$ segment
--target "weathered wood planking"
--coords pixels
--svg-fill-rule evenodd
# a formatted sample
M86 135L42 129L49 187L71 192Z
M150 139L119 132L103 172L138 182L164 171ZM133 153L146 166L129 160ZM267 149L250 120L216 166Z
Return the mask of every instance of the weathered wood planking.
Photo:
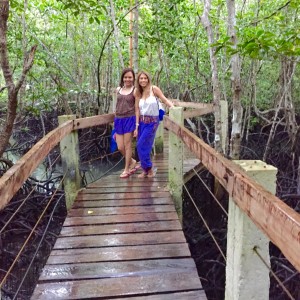
M174 300L172 299L181 300L205 300L207 299L205 295L203 294L199 294L199 292L197 291L192 291L190 292L186 292L172 293L157 295L142 296L134 297L126 298L128 297L122 298L115 298L115 300L162 300Z
M76 201L73 206L75 208L85 208L100 207L129 206L138 206L159 205L168 205L173 204L172 200L169 196L164 198L151 198L141 199L113 200L109 200L101 199L104 201L98 201L84 200Z
M88 185L86 189L91 189L99 187L105 188L104 187L110 188L113 187L137 187L137 186L141 187L150 186L152 187L167 188L168 183L167 179L159 181L150 180L152 181L150 182L146 182L145 184L145 180L136 181L134 177L131 177L131 180L123 180L120 182L113 181L112 179L102 179L100 183L98 181Z
M143 199L160 198L164 198L170 196L170 193L166 191L160 191L158 192L145 192L141 194L142 193L116 193L106 194L108 193L102 194L84 193L80 192L78 195L77 199L80 200L99 200L103 199L110 200L114 199L116 200L121 199L119 200L130 199Z
M188 110L183 112L184 118L184 119L196 117L203 116L203 115L208 114L214 112L214 108L213 105L208 105L208 106L204 108Z
M104 125L111 123L114 121L114 114L106 114L99 116L99 115L83 118L79 118L75 120L74 121L74 130L93 127L97 126Z
M160 191L166 189L163 185L159 186L137 186L117 187L97 187L89 189L86 190L86 193L91 194L102 194L121 193L132 193L151 192L155 192Z
M119 224L111 224L87 226L81 226L63 227L60 234L60 237L72 236L105 234L126 233L149 232L165 231L182 230L180 223L176 220L172 220L166 221L143 222Z
M157 212L171 212L175 211L175 209L173 205L152 205L150 206L139 206L123 207L125 206L119 207L111 207L89 208L80 208L74 209L69 212L69 217L88 216L98 216L115 215L138 214L143 214Z
M176 292L196 291L199 293L199 297L205 297L195 268L193 271L172 273L168 273L167 270L161 274L152 275L132 276L109 278L58 282L42 283L37 285L32 299L36 300L71 299L113 299L117 297L128 296L141 296L155 294L161 294L162 299L164 299L165 293Z
M77 217L71 217L66 219L63 226L71 226L97 224L102 224L121 223L144 222L160 221L169 220L177 220L178 218L176 212L168 212L164 213L156 213L140 214L120 215L109 215L98 217L100 216Z
M177 135L195 155L199 158L205 167L216 177L236 203L269 238L282 252L298 271L300 271L300 262L299 258L300 248L300 214L295 211L252 179L237 165L233 162L228 160L184 127L180 126L171 120L166 116L164 119L164 126Z
M172 299L206 299L193 261L187 244L170 195L167 188L166 179L158 182L157 178L167 178L167 171L161 164L156 162L158 169L158 176L154 178L138 179L136 174L125 180L119 178L119 173L112 174L95 182L79 193L76 201L71 209L40 278L32 299L112 299L129 296L135 299L154 297L153 299L166 299L172 295Z
M80 248L103 247L107 246L111 247L116 246L139 245L161 244L174 243L185 243L185 239L181 231L168 231L166 232L150 232L142 233L126 234L100 235L65 237L59 237L56 242L53 249L63 249Z
M162 258L177 258L190 257L190 252L187 243L176 243L174 244L138 245L128 246L112 247L90 248L71 249L63 250L53 250L47 262L47 265L56 264L79 263L93 262L110 261L120 261Z
M83 264L79 263L67 264L61 264L59 268L55 265L49 265L45 266L39 279L40 282L47 281L58 281L89 279L95 279L111 277L122 277L131 276L134 272L135 276L144 275L156 275L161 273L165 273L165 269L168 269L168 273L189 272L195 271L195 262L189 258L164 259L138 260L110 262L92 262Z

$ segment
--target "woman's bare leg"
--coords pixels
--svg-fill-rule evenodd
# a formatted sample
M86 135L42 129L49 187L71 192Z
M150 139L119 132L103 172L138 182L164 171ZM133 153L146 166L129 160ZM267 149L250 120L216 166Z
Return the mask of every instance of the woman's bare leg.
M132 162L133 162L132 155L132 138L133 134L131 133L126 133L125 135L124 133L124 138L125 158L125 167L124 171L127 172L129 172L129 168Z
M124 135L116 134L116 141L118 148L118 149L123 156L125 156L125 150L124 139Z

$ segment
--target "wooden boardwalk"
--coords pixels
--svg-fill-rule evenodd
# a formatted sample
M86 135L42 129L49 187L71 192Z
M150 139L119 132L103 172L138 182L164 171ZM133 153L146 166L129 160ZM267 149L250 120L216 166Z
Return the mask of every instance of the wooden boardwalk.
M138 179L136 174L127 179L119 179L119 173L113 174L99 180L80 192L64 223L61 233L41 274L33 295L31 299L143 299L147 300L170 299L206 299L197 272L196 268L181 228L167 185L168 165L166 152L155 157L154 163L159 168L155 178Z

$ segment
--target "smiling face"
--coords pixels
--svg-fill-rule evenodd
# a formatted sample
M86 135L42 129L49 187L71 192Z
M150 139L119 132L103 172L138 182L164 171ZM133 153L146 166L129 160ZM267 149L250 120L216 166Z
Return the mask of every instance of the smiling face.
M143 88L144 88L148 85L149 81L149 79L147 75L143 73L141 74L140 75L138 81L140 86Z
M124 88L125 87L132 87L134 84L134 76L132 72L130 71L129 71L125 73L123 77Z

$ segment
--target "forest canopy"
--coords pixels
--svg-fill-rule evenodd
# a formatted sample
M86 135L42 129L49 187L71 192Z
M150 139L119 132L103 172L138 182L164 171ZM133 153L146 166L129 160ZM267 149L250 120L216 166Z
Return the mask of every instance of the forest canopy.
M1 6L9 2L9 15L6 22L7 30L0 35L6 35L6 45L1 44L1 50L6 46L12 79L17 82L24 70L24 61L32 46L37 46L34 55L34 61L17 93L16 113L12 116L14 120L29 113L39 115L41 111L50 111L55 107L68 114L74 113L79 116L108 112L110 108L110 95L113 87L117 86L122 67L132 65L136 71L145 69L152 74L154 83L161 85L168 97L192 101L218 104L221 99L227 101L231 110L239 116L238 123L232 125L233 129L237 127L241 137L258 123L271 126L274 122L280 122L295 136L297 128L296 114L299 114L299 70L298 63L300 54L299 1L269 0L259 1L169 0L164 1L110 0L103 1L93 0L31 0L1 0ZM3 72L0 78L0 105L3 118L2 131L7 129L5 125L5 116L11 112L8 103L10 98ZM238 147L235 153L231 148L232 157L237 157ZM231 132L231 139L238 134Z

